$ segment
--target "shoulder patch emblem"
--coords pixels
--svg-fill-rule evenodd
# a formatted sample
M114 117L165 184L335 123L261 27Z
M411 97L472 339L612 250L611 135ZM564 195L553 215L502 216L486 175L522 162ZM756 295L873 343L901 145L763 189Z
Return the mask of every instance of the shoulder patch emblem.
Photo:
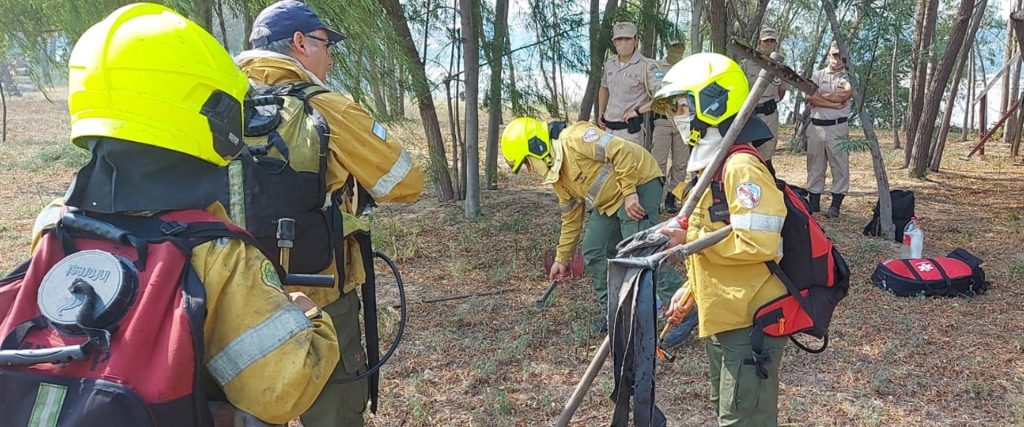
M752 209L758 205L761 199L761 187L757 184L750 182L745 182L736 188L737 196L737 200L744 208Z
M380 122L374 121L373 127L371 132L376 136L382 141L387 141L387 130Z
M269 260L263 259L261 266L261 279L264 284L281 292L285 292L277 273L272 264Z
M591 143L595 142L599 138L599 134L597 130L592 128L586 130L582 136L583 142Z
M665 73L659 70L658 70L654 72L654 76L659 79L663 78L665 74Z

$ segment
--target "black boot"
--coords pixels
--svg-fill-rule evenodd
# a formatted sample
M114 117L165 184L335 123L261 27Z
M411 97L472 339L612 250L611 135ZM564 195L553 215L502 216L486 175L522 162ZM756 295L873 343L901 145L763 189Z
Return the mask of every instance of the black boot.
M840 214L840 208L845 195L843 194L832 193L831 205L826 215L829 218L838 218Z
M820 194L816 193L809 193L809 212L811 213L820 212Z
M678 207L676 203L676 198L673 193L670 192L666 194L664 204L665 202L665 208L668 213L673 214L678 213Z

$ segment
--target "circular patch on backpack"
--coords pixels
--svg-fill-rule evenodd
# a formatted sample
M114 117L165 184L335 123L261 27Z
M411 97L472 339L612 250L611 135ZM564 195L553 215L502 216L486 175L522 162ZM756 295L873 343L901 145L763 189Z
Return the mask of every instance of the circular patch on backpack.
M596 141L599 137L599 132L595 129L591 128L591 129L586 130L582 136L583 141L588 143L592 143Z
M761 199L761 186L751 182L746 182L737 187L737 199L741 206L750 209L752 209L758 205Z

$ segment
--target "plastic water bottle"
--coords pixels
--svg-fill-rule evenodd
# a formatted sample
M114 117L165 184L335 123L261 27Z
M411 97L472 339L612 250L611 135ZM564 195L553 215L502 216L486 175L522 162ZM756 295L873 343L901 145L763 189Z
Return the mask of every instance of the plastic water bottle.
M921 258L923 252L924 234L917 222L917 217L913 216L906 226L904 230L903 244L902 249L901 258L905 259L912 258Z

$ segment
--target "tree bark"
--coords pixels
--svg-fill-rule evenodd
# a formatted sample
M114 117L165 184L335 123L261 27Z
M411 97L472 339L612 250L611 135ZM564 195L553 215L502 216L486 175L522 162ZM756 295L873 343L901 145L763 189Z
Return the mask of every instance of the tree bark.
M508 0L496 0L494 23L494 37L491 43L489 58L491 73L490 77L488 123L485 157L485 184L488 190L498 190L497 175L497 161L499 154L499 128L502 122L503 107L502 102L502 77L503 65L502 56L505 51L505 41L507 30L509 8Z
M926 122L921 120L925 106L925 99L929 85L928 68L933 52L933 43L937 17L938 0L923 0L928 2L921 26L920 52L914 71L915 75L912 88L913 98L907 110L907 120L908 131L905 139L907 143L904 152L904 160L903 167L908 167L911 160L913 146L920 128L919 124L926 123L932 127L934 122Z
M976 32L987 7L987 0L980 0L980 4L977 5L967 31L967 35L960 50L957 60L956 71L952 81L953 86L950 91L943 118L940 124L939 136L930 155L929 171L939 172L942 157L952 118L952 113L958 94L959 85L976 36Z
M479 38L477 32L480 15L479 0L460 0L460 12L464 38L463 59L465 66L465 103L466 149L465 155L466 161L466 196L464 206L464 218L469 219L477 219L480 215L479 150L479 111L478 106L479 84Z
M730 24L728 18L728 12L726 0L710 0L710 6L707 12L711 32L711 51L717 53L724 55L726 54L726 45L728 40Z
M704 0L691 0L690 40L690 52L694 53L703 51L703 46L700 28L702 20L702 16Z
M973 109L972 107L976 89L975 88L975 57L974 48L969 49L969 60L968 58L969 68L967 94L967 99L965 105L963 123L960 139L960 142L967 141L968 131L974 127L973 119L974 119Z
M214 0L214 4L216 16L218 19L219 28L222 36L222 42L225 49L230 52L230 45L226 28L226 24L223 9L223 0Z
M192 13L191 16L192 20L201 26L210 33L213 33L212 21L213 11L213 0L191 0Z
M930 146L935 130L934 126L937 116L941 98L945 90L957 57L963 45L974 7L974 0L962 0L948 39L946 49L936 69L926 95L922 117L922 124L918 129L914 142L910 177L924 178L929 159L928 155Z
M872 156L879 202L879 214L881 234L881 238L890 241L894 239L895 229L892 220L892 207L887 174L871 118L863 103L863 90L859 84L857 75L852 65L849 69L849 77L854 88L854 105L859 105L859 116ZM823 0L825 12L842 56L849 58L844 37L841 33L834 6L830 0Z
M596 99L603 72L604 55L609 46L612 22L619 0L607 0L605 4L605 13L603 19L597 20L600 12L597 6L599 0L591 0L590 15L591 19L590 30L590 71L584 96L581 102L580 110L577 120L584 121L590 120L592 112L596 106Z
M892 130L895 150L901 148L900 137L900 128L898 116L898 109L897 102L898 96L897 73L897 54L899 50L899 32L894 35L894 45L892 49L892 54L890 72L891 100L892 126Z
M641 0L641 21L639 26L640 40L642 44L637 47L640 48L643 55L649 58L655 58L655 54L657 46L656 39L659 15L658 10L658 0Z
M429 83L425 71L424 65L414 44L410 30L399 0L377 0L387 15L388 19L402 44L401 48L410 66L408 70L412 83L429 150L429 165L439 202L446 202L454 199L454 193L447 163L443 139Z
M810 76L815 70L815 65L822 56L822 45L825 34L828 29L827 21L824 18L824 12L819 12L817 23L821 23L816 32L816 37L809 55L801 70L801 74L805 76ZM810 108L806 104L806 96L801 93L801 99L798 101L804 104L803 112L795 124L796 126L794 137L796 141L790 149L791 152L802 152L806 151L807 144L806 129L809 124L810 114Z
M758 0L758 5L752 17L748 20L744 29L744 38L756 46L758 41L759 30L762 26L762 23L769 0Z

